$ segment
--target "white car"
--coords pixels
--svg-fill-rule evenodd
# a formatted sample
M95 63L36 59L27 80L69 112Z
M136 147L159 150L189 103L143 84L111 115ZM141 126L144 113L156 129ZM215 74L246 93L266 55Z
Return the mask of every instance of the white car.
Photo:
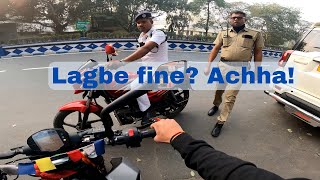
M296 44L293 48L293 50L289 50L283 53L282 57L279 62L279 66L284 69L289 66L294 66L295 70L295 83L286 85L273 85L273 92L265 91L265 93L269 95L285 107L286 111L314 127L320 127L320 23L317 23L312 26L311 30L306 33Z

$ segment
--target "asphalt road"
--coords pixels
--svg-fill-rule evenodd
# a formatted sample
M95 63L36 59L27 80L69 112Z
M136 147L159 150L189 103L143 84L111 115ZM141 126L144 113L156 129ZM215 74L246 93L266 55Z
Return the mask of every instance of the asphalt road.
M276 173L285 178L298 177L305 177L313 179L319 179L320 175L319 167L320 163L320 129L312 127L286 113L283 108L272 99L261 91L241 91L239 95L230 118L224 127L221 136L217 138L212 138L210 132L216 120L216 116L211 117L207 116L207 110L212 106L212 91L192 91L190 100L185 110L175 118L186 131L196 138L205 140L217 149L225 152L233 156L253 162L259 167ZM48 85L48 67L51 62L72 61L85 61L90 58L101 61L105 59L103 53L85 53L81 54L70 54L32 57L0 59L0 97L1 101L0 112L0 119L2 123L0 127L0 152L16 146L24 145L28 136L39 130L52 127L52 121L60 106L74 100L80 99L81 95L73 95L73 91L59 91L51 90ZM190 169L186 168L180 156L169 144L157 144L149 139L142 142L141 148L128 149L124 146L112 147L107 148L106 158L121 156L126 156L142 170L143 179L199 179L200 177L197 173L193 178ZM170 52L170 60L186 59L192 61L206 61L209 53ZM129 54L129 52L120 52L119 59Z

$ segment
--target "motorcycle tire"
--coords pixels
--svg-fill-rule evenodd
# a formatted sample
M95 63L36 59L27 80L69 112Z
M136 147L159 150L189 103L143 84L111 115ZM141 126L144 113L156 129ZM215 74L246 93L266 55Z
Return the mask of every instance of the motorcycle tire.
M173 103L168 106L167 108L170 108L169 111L165 111L164 116L166 116L168 118L173 118L179 114L186 106L188 102L189 98L189 90L172 90L175 95L175 98L177 98L178 102Z
M64 126L66 125L65 119L71 114L75 112L80 113L81 113L81 117L83 117L83 113L82 113L78 111L67 111L61 110L63 111L59 111L55 117L53 123L54 128L61 128L66 130ZM99 122L104 123L103 124L106 129L107 124L110 129L113 126L112 119L110 115L108 117L104 117L105 120L102 120L101 116L100 118L100 113L90 113L89 115L89 119L91 114L95 114L98 118L99 116L99 121L98 120L95 122ZM78 131L86 129L91 128L91 124L88 123L85 127L81 129L78 125L78 128L75 124L73 128ZM106 124L104 124L105 122Z

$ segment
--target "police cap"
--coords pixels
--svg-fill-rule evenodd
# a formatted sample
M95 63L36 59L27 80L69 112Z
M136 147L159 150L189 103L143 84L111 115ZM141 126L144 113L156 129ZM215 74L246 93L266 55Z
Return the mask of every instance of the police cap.
M151 12L147 11L142 11L144 12L140 12L140 13L136 15L135 20L136 22L138 19L151 18L152 18L152 16Z

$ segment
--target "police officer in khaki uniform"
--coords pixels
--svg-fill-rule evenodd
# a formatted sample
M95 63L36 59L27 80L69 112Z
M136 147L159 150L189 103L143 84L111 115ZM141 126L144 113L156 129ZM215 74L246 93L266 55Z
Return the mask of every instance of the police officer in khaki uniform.
M233 70L240 72L243 66L250 67L250 62L252 58L252 53L253 51L254 61L255 67L260 66L262 59L262 49L264 45L262 34L258 31L250 29L245 27L246 15L243 11L234 11L229 14L229 23L231 24L232 28L219 32L218 36L214 42L214 47L208 59L208 64L205 70L205 75L208 75L210 71L211 63L216 57L221 48L221 58L218 64L220 70L225 80L225 76L228 71ZM224 93L224 99L222 108L220 114L217 119L219 120L215 125L211 133L212 137L218 137L221 131L223 124L225 123L229 116L235 103L236 97L242 84L240 82L235 85L233 84L224 83L223 85L219 85L215 93L213 104L213 107L208 111L208 115L211 116L217 112L219 107L222 102L222 96Z

